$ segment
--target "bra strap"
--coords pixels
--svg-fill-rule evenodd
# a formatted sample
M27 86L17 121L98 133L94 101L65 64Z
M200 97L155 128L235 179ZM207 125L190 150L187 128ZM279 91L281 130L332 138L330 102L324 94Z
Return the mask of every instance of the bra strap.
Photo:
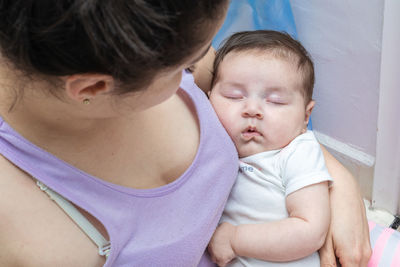
M98 247L99 248L98 253L102 256L108 257L111 247L110 242L106 240L103 236L82 214L78 209L73 206L70 202L60 195L51 189L41 182L37 180L36 183L38 187L50 197L54 201L55 201L58 206L64 210L64 211Z

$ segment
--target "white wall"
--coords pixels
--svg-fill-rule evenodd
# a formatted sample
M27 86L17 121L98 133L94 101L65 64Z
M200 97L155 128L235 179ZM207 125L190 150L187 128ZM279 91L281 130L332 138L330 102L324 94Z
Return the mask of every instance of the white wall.
M384 0L337 0L333 1L325 0L290 0L297 28L298 36L300 40L310 53L314 60L316 71L316 80L314 98L317 103L312 116L314 130L321 143L352 172L360 184L363 196L370 200L372 199L374 167L376 152L380 83L380 76Z
M316 70L316 83L314 97L317 103L313 113L313 126L315 130L357 149L375 158L378 107L382 26L384 0L337 0L333 1L325 0L291 0L292 8L296 23L299 39L309 51L314 59Z
M400 214L400 113L400 107L398 103L400 98L400 77L399 73L400 67L400 32L399 28L400 22L400 0L385 0L384 17L382 41L382 50L379 107L376 160L374 177L373 196L372 200L373 207L384 208L394 214Z

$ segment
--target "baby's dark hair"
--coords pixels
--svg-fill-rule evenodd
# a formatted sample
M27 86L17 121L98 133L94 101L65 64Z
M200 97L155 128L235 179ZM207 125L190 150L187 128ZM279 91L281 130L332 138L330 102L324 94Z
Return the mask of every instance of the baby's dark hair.
M37 74L51 76L62 76L83 73L96 73L112 75L118 83L124 85L121 93L141 88L149 84L158 72L181 63L186 58L194 53L209 36L215 20L222 16L228 0L64 0L0 0L0 49L2 56L16 68L27 74Z
M276 57L290 60L296 64L299 71L301 71L303 79L303 86L305 103L307 104L312 98L314 83L314 67L310 55L302 45L288 34L276 31L264 30L258 30L254 31L245 31L236 33L225 40L220 48L218 49L214 63L214 72L212 80L212 87L218 77L218 67L226 55L231 52L255 50L260 51L265 51Z

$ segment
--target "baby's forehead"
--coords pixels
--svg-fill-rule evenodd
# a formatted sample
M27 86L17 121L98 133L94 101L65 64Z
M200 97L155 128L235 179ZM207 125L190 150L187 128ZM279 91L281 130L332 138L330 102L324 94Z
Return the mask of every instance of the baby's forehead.
M297 65L300 59L300 57L296 54L286 49L280 48L242 48L244 49L239 48L231 51L226 54L225 57L229 56L231 58L238 56L243 56L245 57L246 55L259 57L262 59L267 59L265 60L272 59L282 61L292 64L295 66Z
M233 50L227 53L225 57L229 59L237 59L240 61L236 61L235 64L240 64L241 59L245 60L250 57L255 58L262 61L266 61L270 60L287 63L292 68L288 69L285 69L285 71L292 71L296 73L297 80L298 84L292 88L293 90L303 92L304 90L303 82L305 78L301 69L298 68L299 58L297 55L291 55L283 53L277 49L271 48L266 49L254 48L244 49ZM230 62L225 62L229 65L224 66L230 66ZM254 68L260 67L255 65Z
M247 49L245 50L237 50L231 51L226 54L224 58L221 62L217 67L219 72L224 72L228 69L240 69L244 66L248 69L263 69L266 71L275 70L274 72L282 71L286 73L291 73L295 74L300 82L305 78L302 71L299 67L299 60L297 59L277 53L271 49L267 50L257 49Z

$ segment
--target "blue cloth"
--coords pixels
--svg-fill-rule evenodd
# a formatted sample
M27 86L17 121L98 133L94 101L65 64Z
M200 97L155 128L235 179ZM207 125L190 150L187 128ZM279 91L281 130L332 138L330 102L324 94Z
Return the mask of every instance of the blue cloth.
M224 39L236 32L248 30L267 29L286 32L296 39L297 37L296 27L291 7L289 0L231 0L226 19L222 27L213 40L213 47L217 49ZM311 118L307 129L312 129Z
M289 0L232 0L230 4L225 22L213 40L213 47L217 48L224 39L235 32L247 30L267 29L286 32L297 39L297 35L295 23L291 7Z

